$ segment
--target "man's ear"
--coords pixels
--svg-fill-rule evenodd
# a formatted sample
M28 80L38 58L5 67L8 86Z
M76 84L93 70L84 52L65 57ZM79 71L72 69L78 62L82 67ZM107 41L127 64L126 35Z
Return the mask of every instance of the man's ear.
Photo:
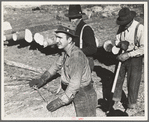
M68 43L71 43L72 41L72 37L69 37L68 39Z

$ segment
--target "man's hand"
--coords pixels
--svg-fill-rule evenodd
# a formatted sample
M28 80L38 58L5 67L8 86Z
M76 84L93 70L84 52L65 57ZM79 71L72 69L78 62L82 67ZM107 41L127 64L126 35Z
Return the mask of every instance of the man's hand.
M112 52L113 45L111 41L109 40L107 41L105 41L103 45L103 49L104 48L106 52Z
M120 41L117 46L118 47L125 51L128 49L129 43L128 41Z
M123 61L127 61L125 60L129 59L129 57L128 53L123 53L117 56L117 58L118 60Z
M40 88L43 84L43 83L42 79L33 79L33 80L29 82L29 85L30 87L37 86L37 88Z
M38 89L39 88L44 84L46 83L46 82L50 77L51 76L49 72L47 71L45 71L42 76L38 79L33 79L33 80L29 82L30 87L32 87L36 85Z
M47 105L47 109L52 112L56 110L64 105L64 102L59 98L58 98L54 100Z

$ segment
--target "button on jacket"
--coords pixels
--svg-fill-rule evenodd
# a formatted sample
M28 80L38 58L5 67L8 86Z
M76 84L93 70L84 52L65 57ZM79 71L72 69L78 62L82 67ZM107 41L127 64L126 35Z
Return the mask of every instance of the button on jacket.
M90 83L91 79L91 71L90 69L88 60L83 52L77 47L73 44L70 47L68 53L67 51L67 55L65 52L62 52L62 54L54 64L55 65L52 65L48 71L49 71L51 75L57 74L56 73L57 71L61 69L61 80L64 84L68 85L68 86L64 93L60 98L63 102L67 104L68 103L74 98L76 93L78 92L80 87L82 87L86 86Z

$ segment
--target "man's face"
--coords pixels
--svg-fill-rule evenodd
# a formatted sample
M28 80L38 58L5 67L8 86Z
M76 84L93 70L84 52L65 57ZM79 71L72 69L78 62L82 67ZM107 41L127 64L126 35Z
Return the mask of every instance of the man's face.
M63 33L60 32L56 34L56 39L57 45L59 49L65 49L67 46L69 42L69 37L67 40L67 35L64 33Z
M75 18L70 18L70 22L74 25L76 25L79 19Z
M133 21L131 21L131 22L125 25L122 26L126 29L130 27Z

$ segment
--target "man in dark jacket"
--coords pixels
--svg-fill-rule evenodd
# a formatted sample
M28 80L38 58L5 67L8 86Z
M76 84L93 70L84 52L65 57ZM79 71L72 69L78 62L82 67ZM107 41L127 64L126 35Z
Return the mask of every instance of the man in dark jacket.
M83 20L82 16L83 14L81 8L81 6L79 5L71 5L69 6L69 10L68 14L65 14L66 17L68 17L71 23L76 26L76 29L75 34L79 36L79 38L75 39L74 38L75 45L81 48L81 49L87 57L89 60L89 62L91 70L92 71L94 67L93 55L96 53L97 49L95 41L95 38L94 33L91 27L89 26L84 27L82 34L82 44L80 44L81 37L80 39L82 29L85 24L86 24Z

